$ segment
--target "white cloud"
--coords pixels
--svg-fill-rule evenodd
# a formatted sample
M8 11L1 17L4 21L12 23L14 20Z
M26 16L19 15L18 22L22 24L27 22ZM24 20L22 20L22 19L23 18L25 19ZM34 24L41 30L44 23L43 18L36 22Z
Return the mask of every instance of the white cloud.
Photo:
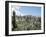
M18 6L14 6L12 9L12 13L14 10L16 13L16 15L21 16L19 15L23 16L23 13L18 10L22 7Z
M19 15L23 16L23 14L19 11L15 10L16 14L16 15L21 16Z

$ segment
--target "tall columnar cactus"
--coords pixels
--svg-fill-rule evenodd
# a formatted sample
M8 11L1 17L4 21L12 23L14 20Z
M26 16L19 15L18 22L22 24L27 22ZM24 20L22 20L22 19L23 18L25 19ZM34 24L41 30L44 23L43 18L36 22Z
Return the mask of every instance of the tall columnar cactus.
M17 28L17 26L15 18L15 11L13 11L13 15L12 19L13 29L16 28Z

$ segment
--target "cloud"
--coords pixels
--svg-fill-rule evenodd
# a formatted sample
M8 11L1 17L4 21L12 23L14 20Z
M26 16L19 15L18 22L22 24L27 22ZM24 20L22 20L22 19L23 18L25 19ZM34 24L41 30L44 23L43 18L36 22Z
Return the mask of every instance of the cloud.
M22 7L18 6L16 6L12 8L12 12L15 11L16 15L19 16L21 16L19 15L23 16L23 13L20 11L18 10Z
M19 15L23 16L23 14L19 11L15 10L17 16L21 16Z

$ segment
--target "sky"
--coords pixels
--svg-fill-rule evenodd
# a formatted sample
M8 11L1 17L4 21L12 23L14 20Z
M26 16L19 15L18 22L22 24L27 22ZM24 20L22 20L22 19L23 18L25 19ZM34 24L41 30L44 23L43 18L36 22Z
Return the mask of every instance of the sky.
M41 7L29 6L16 6L12 8L14 9L13 10L17 13L15 14L19 16L20 14L21 16L28 15L37 16L41 16Z

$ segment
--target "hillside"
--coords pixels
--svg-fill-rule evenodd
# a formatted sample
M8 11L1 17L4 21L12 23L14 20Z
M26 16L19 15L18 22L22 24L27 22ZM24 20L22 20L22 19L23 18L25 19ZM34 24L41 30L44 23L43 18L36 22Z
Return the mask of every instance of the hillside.
M16 26L11 28L14 28L11 30L15 31L19 31L26 30L40 30L41 28L41 17L36 16L38 17L30 15L22 16L17 16L16 14L15 19L13 17L15 16L12 16L12 25L13 27L13 20L15 20L14 26Z

